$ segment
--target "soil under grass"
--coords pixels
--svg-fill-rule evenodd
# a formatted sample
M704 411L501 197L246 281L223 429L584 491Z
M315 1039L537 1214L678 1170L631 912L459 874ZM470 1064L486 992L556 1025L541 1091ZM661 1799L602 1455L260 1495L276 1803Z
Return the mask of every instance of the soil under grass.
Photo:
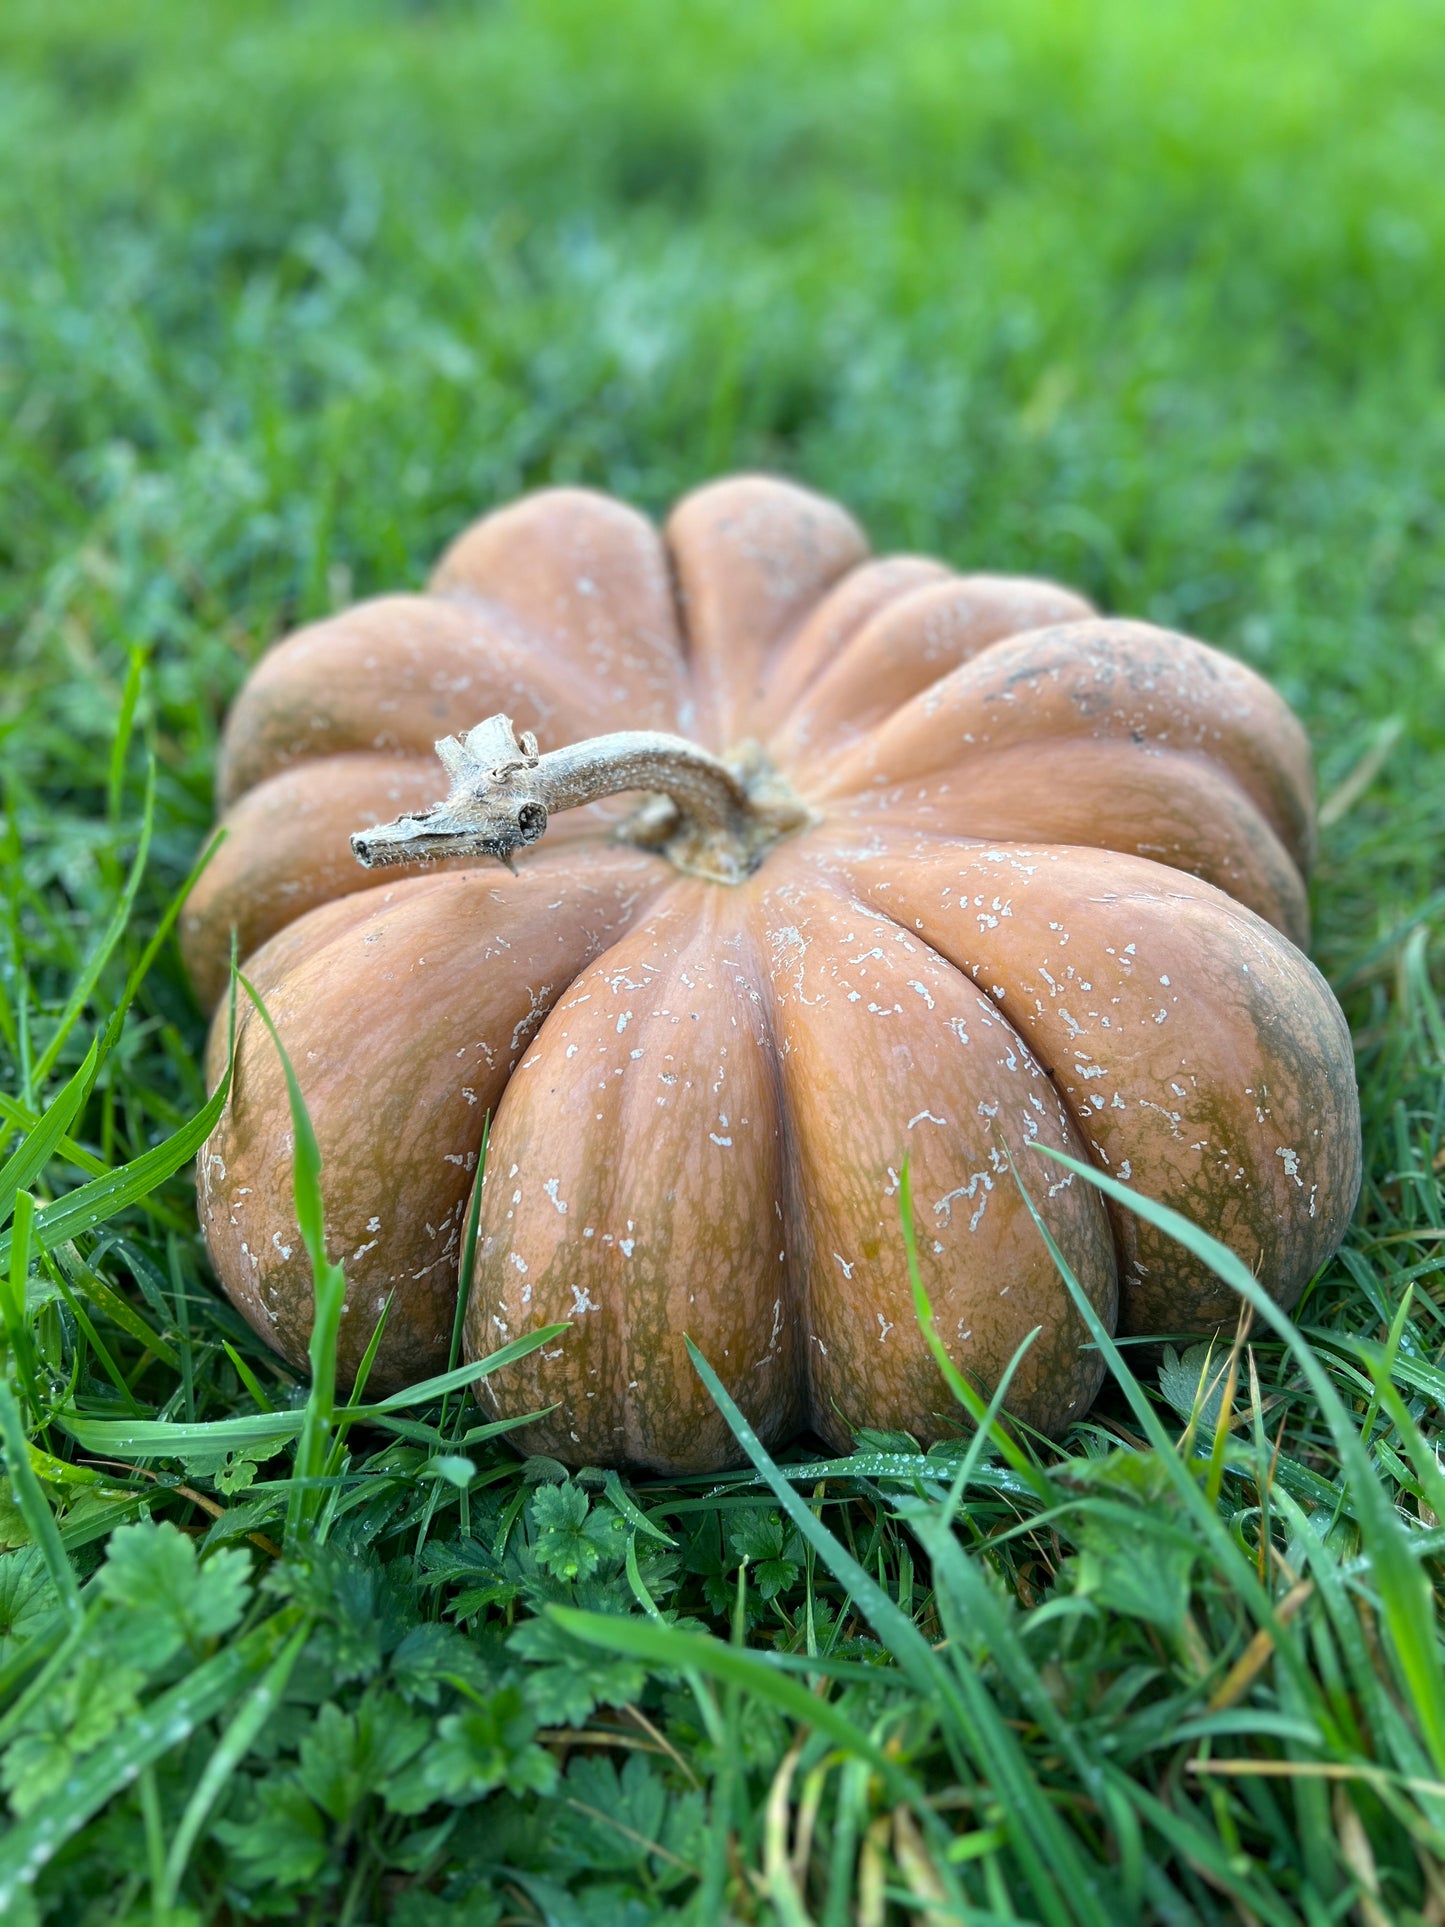
M1445 290L1445 35L1426 1L1223 4L639 4L10 3L0 21L0 1297L4 1308L0 1512L0 1917L19 1923L342 1923L943 1922L1445 1922L1445 1684L1438 1610L1445 1518L1445 1027L1437 934L1445 914L1445 410L1439 324ZM580 480L660 510L697 479L738 466L775 468L847 500L879 545L1073 581L1105 607L1187 629L1240 654L1284 690L1313 733L1324 795L1314 949L1356 1027L1367 1175L1353 1234L1282 1331L1260 1311L1226 1378L1195 1349L1115 1355L1111 1389L1057 1450L986 1434L925 1456L907 1439L861 1435L854 1457L668 1485L517 1463L456 1390L326 1436L325 1393L294 1384L216 1293L196 1232L188 1156L205 1132L201 1020L164 927L208 830L218 722L251 661L280 632L362 594L414 582L460 523L528 486Z

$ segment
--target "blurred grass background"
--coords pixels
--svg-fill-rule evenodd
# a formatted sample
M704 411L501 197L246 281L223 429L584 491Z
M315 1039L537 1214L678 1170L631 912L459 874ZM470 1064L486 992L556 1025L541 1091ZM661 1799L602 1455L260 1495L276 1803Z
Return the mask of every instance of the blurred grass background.
M133 664L145 666L140 733L158 757L156 832L134 942L102 976L104 994L187 870L207 826L218 719L256 653L284 629L361 594L416 581L459 523L528 486L580 480L656 510L703 476L744 465L778 469L846 500L882 547L929 549L962 566L1056 574L1111 608L1184 628L1241 654L1282 688L1312 729L1328 803L1316 893L1317 954L1345 999L1359 1039L1370 1169L1354 1264L1336 1268L1307 1308L1323 1327L1380 1334L1414 1284L1407 1350L1437 1358L1443 1041L1429 949L1445 903L1445 114L1445 9L1435 0L1293 6L1278 0L1034 0L504 4L9 1L0 20L0 730L7 877L6 997L43 1032L110 910L134 835L138 784L111 780L111 746ZM151 974L93 1108L85 1142L106 1162L134 1157L198 1106L200 1020L170 957ZM1219 1796L1202 1820L1236 1856L1278 1854L1257 1878L1311 1922L1377 1903L1345 1847L1339 1887L1278 1844L1324 1807L1244 1819ZM1445 1919L1409 1854L1370 1807L1385 1904ZM1179 1920L1224 1918L1228 1882L1179 1900ZM1290 1448L1329 1476L1295 1389ZM209 1413L246 1403L222 1366ZM205 1297L194 1243L173 1260ZM181 1180L168 1222L190 1221Z
M8 625L34 628L35 589L86 536L117 558L110 629L186 628L186 583L165 613L143 605L154 567L222 600L249 640L331 603L345 571L358 592L414 575L463 515L539 481L585 479L658 507L699 476L744 463L776 465L846 497L884 544L939 548L959 562L1053 570L1117 607L1192 626L1281 676L1293 697L1343 723L1389 704L1403 659L1440 691L1440 249L1445 236L1445 13L1431 0L1300 9L1271 0L990 4L540 5L46 6L11 0L0 111L5 297Z

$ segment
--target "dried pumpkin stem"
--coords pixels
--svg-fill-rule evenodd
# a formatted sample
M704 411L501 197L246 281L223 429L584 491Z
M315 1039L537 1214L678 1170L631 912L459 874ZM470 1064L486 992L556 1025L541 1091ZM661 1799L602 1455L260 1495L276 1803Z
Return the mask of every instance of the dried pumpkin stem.
M754 866L763 847L809 822L811 814L783 786L756 746L747 746L728 763L679 736L654 731L619 731L540 754L534 735L516 734L511 718L495 714L460 739L451 736L435 744L452 784L448 796L430 809L352 834L351 844L358 861L368 868L445 858L492 856L513 868L515 851L540 839L551 814L629 791L652 792L651 800L622 826L621 834L633 841L665 851L680 867L725 881L736 881Z

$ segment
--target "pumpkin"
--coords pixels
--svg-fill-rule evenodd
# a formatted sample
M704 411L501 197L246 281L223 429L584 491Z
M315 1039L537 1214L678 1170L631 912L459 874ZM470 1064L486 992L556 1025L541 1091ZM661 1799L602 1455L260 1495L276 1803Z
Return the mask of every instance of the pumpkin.
M899 1216L900 1171L909 1160L921 1275L947 1353L987 1393L1027 1339L1007 1400L1021 1420L1054 1434L1089 1407L1103 1367L1026 1207L1011 1162L1101 1319L1127 1334L1205 1333L1235 1319L1231 1297L1189 1253L1031 1147L1066 1151L1174 1206L1238 1252L1286 1307L1341 1239L1360 1185L1359 1123L1349 1033L1328 987L1304 954L1314 795L1306 738L1284 701L1244 665L1187 636L1098 613L1048 581L959 573L920 557L875 558L845 510L784 480L743 475L686 496L660 531L631 507L584 489L546 489L483 518L446 551L424 595L385 595L298 631L264 656L230 712L219 766L227 840L186 908L183 939L197 989L213 1002L225 986L232 931L299 1076L319 1141L329 1249L348 1275L338 1368L348 1378L389 1302L372 1388L408 1383L446 1365L471 1189L483 1184L463 1335L469 1360L558 1320L568 1331L479 1387L500 1415L545 1412L519 1438L566 1461L676 1471L721 1467L735 1446L686 1355L690 1335L766 1441L806 1427L840 1446L860 1423L936 1439L953 1421L915 1313ZM243 998L228 1105L199 1159L200 1216L223 1287L265 1340L303 1368L313 1292L292 1198L292 1144L282 1064ZM225 1013L213 1033L211 1077L224 1067Z

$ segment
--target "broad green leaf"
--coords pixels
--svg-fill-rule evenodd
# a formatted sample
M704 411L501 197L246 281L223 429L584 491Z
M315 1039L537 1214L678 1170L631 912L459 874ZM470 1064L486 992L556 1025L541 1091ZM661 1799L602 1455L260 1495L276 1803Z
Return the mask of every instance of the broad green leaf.
M242 1820L220 1820L213 1831L252 1879L284 1890L310 1883L327 1863L329 1831L325 1819L294 1778L289 1775L264 1778L256 1792L255 1810Z
M295 1624L291 1613L281 1613L236 1641L149 1703L71 1770L64 1801L51 1801L0 1836L0 1919L22 1886L32 1880L71 1836L80 1830L103 1805L147 1767L190 1736L201 1723L215 1716L248 1682L266 1671Z
M538 1723L516 1686L502 1686L458 1713L447 1715L438 1723L436 1735L417 1759L390 1781L383 1793L388 1808L399 1813L418 1813L436 1802L468 1806L501 1786L516 1794L549 1791L558 1771L552 1755L534 1741Z
M250 1557L238 1548L214 1552L203 1564L198 1561L194 1542L171 1522L143 1522L121 1527L112 1534L98 1582L104 1595L117 1604L172 1622L179 1637L197 1646L230 1630L242 1617L251 1592Z
M347 1712L331 1701L323 1704L299 1747L298 1780L311 1799L337 1824L346 1824L368 1796L383 1789L425 1746L431 1734L431 1721L411 1711L396 1694L383 1694L364 1699L355 1712Z
M645 1668L634 1658L603 1653L594 1645L577 1641L552 1619L545 1616L524 1619L507 1638L507 1651L529 1661L524 1680L525 1697L541 1723L580 1727L600 1704L623 1706L637 1702L645 1682Z
M57 1616L59 1599L42 1551L38 1546L32 1544L0 1553L0 1661L8 1660L23 1646L27 1639Z

